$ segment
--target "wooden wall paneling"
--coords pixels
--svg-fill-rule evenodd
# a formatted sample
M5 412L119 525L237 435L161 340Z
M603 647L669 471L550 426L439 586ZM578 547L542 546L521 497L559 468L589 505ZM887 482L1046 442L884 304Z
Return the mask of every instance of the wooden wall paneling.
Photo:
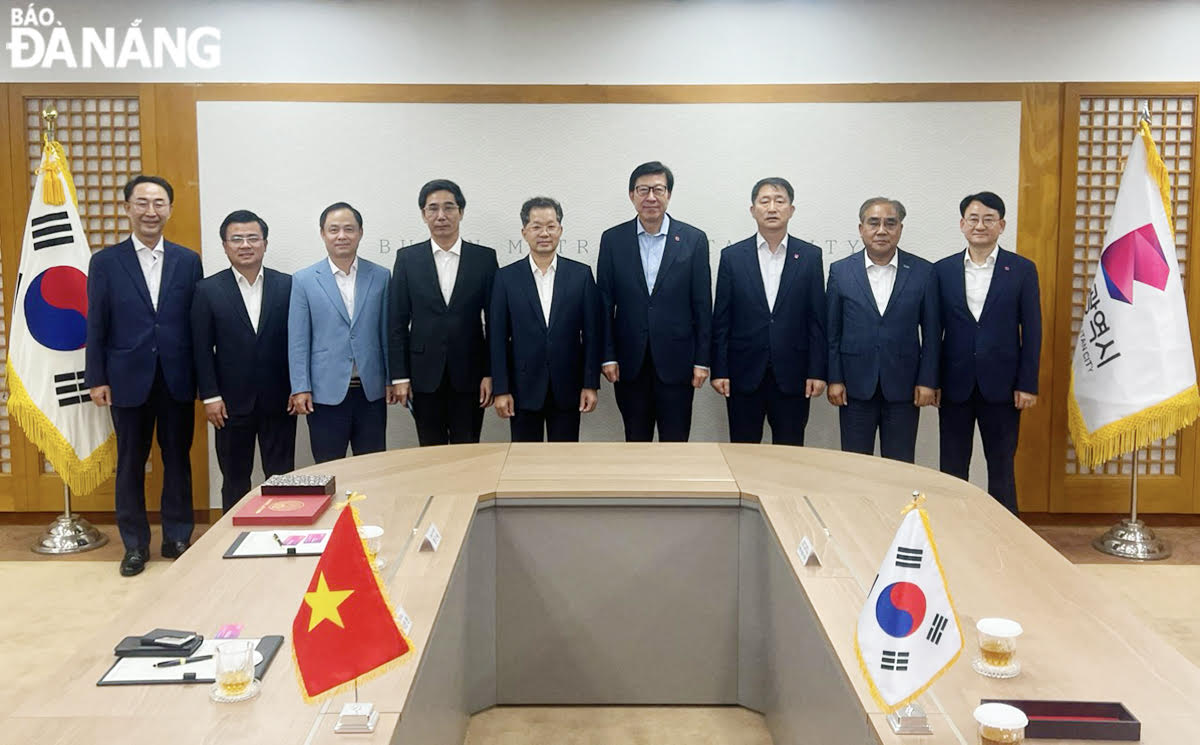
M1052 413L1060 390L1054 380L1053 328L1058 272L1059 173L1063 147L1062 130L1062 86L1058 84L1030 84L1022 87L1020 157L1019 230L1015 237L1020 253L1037 264L1043 324L1043 340L1039 363L1039 404L1022 414L1021 435L1016 456L1016 474L1020 508L1023 512L1044 512L1049 510L1049 481L1052 459L1044 445L1052 430Z
M143 85L143 100L147 118L143 125L155 149L148 157L155 173L167 179L174 187L174 205L167 229L170 239L199 253L201 244L200 207L196 110L196 85L188 84ZM193 507L197 510L209 510L208 425L202 404L196 401L191 456Z
M1177 253L1181 255L1186 294L1193 299L1197 272L1188 270L1192 253L1191 209L1196 199L1192 185L1195 173L1194 141L1197 94L1195 84L1067 84L1064 97L1064 141L1061 178L1060 281L1056 299L1054 353L1056 386L1061 386L1051 431L1051 512L1127 512L1132 467L1128 457L1091 470L1076 465L1068 440L1066 400L1075 341L1073 330L1082 296L1090 286L1098 259L1098 244L1106 228L1120 169L1132 136L1132 114L1144 99L1152 99L1152 129L1171 174L1176 200ZM1198 442L1193 426L1172 437L1151 446L1139 466L1139 510L1147 512L1192 512L1200 505L1194 494ZM1197 336L1195 310L1189 309L1194 347Z
M201 84L196 89L197 100L244 101L290 101L466 103L741 103L799 102L904 102L1020 100L1026 85L1015 83L932 83L898 84L868 83L860 84L674 85L510 85L454 84Z
M8 186L8 197L0 200L0 283L4 291L0 300L3 304L3 349L7 360L7 342L11 319L12 297L15 289L23 227L23 212L18 212L17 197L10 182ZM0 511L11 511L24 507L26 489L24 461L26 442L18 425L7 417L7 388L0 391L4 404L0 426L9 437L8 450L11 456L7 460L9 471L0 471ZM0 172L15 178L12 152L21 147L23 140L20 136L19 113L13 114L9 99L10 85L0 83L0 122L4 122L9 133L8 142L0 142Z

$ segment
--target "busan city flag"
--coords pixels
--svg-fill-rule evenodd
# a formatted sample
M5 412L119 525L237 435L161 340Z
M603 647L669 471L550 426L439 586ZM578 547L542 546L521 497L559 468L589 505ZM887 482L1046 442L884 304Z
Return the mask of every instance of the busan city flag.
M310 702L342 690L358 679L367 679L380 675L410 653L412 646L396 621L381 580L367 555L364 541L359 537L357 512L348 502L342 509L301 602L292 627L295 665L304 700Z
M84 384L87 303L87 269L91 254L76 205L75 189L61 144L51 139L45 143L26 224L14 297L6 374L9 393L8 410L68 486L77 494L88 494L113 473L116 461L115 437L109 412L93 405Z
M886 555L859 617L855 638L855 650L859 665L874 699L888 713L911 703L956 661L963 646L963 635L951 599L924 509L920 506L925 498L919 497L906 507L904 518Z
M1106 233L1097 274L1086 297L1084 315L1074 353L1069 401L1069 427L1079 461L1091 467L1170 435L1194 421L1200 413L1200 405L1188 321L1173 236L1167 172L1152 139L1148 122L1142 121L1132 144Z

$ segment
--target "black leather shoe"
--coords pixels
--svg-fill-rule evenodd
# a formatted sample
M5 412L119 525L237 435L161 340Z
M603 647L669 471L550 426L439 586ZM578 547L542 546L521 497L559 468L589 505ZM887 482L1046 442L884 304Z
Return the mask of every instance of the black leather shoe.
M171 541L162 543L162 556L165 558L174 559L180 557L190 546L189 542L181 541Z
M119 567L121 576L131 577L141 573L150 557L148 549L127 549Z

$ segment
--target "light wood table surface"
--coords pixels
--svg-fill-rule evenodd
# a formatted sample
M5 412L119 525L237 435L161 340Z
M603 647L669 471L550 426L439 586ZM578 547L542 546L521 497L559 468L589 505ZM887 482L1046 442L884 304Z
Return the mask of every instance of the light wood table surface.
M880 743L976 743L971 712L981 697L1121 701L1142 721L1142 742L1166 745L1194 741L1199 730L1200 671L1120 606L1117 596L1086 576L976 487L928 469L830 450L721 444L487 444L392 451L303 469L336 474L339 490L356 489L369 497L357 504L364 522L385 525L383 574L393 601L412 617L415 650L404 665L359 687L360 698L372 701L384 716L375 736L335 736L331 724L346 695L324 704L304 705L292 670L290 626L316 562L313 557L223 561L222 554L240 530L226 515L124 612L99 619L93 641L62 663L61 673L23 699L0 728L0 741L52 743L258 743L386 742L414 696L425 653L481 503L511 499L648 499L729 500L760 512L768 535L789 564L797 589L810 604L849 685ZM863 600L914 488L922 491L968 647L953 668L922 699L936 733L929 738L895 737L867 693L853 655L853 632ZM221 706L208 702L206 686L96 687L95 682L113 662L112 648L120 638L156 627L195 628L210 636L225 623L243 623L245 637L282 633L288 638L265 678L262 694L251 703ZM1024 672L1016 679L995 682L971 671L975 619L994 615L1016 618L1026 628L1018 646ZM801 566L794 549L803 535L814 541L822 566ZM418 552L419 536L433 521L444 535L438 552ZM330 509L316 527L331 527L337 513Z

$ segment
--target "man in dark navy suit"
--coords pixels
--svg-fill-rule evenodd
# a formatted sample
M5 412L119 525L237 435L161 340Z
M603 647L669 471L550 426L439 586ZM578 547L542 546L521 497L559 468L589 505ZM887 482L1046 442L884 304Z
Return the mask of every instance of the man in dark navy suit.
M500 417L510 419L512 441L578 441L581 414L593 411L597 404L603 329L600 298L589 266L557 255L562 232L562 209L557 201L543 196L528 199L521 208L522 234L530 249L528 257L501 268L496 274L492 297L489 338L496 410Z
M457 183L439 178L422 186L417 202L432 239L401 250L395 259L389 294L389 367L401 406L411 401L418 439L421 446L479 442L484 409L492 405L492 380L484 317L490 310L490 297L497 264L495 250L461 240L459 228L467 202Z
M85 381L95 405L110 406L118 445L115 502L118 527L126 551L119 568L123 577L141 573L149 559L150 530L145 507L145 467L156 426L163 463L163 489L161 498L162 556L175 559L188 548L193 528L190 458L194 420L195 383L190 318L194 287L203 274L198 254L162 238L173 207L173 188L164 178L140 175L124 185L125 209L132 227L132 237L94 253L89 264L86 364Z
M1031 261L997 246L1005 225L1005 204L997 194L985 191L965 197L960 203L960 228L968 243L966 250L938 261L935 266L939 290L942 336L939 405L941 471L967 480L975 426L977 421L987 462L988 492L1014 514L1018 512L1014 467L1021 411L1036 404L1038 388L1038 363L1041 341L1041 313L1036 266Z
M229 214L219 227L222 244L231 267L198 282L192 309L193 345L199 395L205 406L207 420L215 427L215 449L222 477L222 510L229 511L250 488L256 438L266 477L294 470L296 419L288 410L290 391L287 350L287 322L291 285L291 276L262 266L268 240L268 224L252 211L238 210Z
M709 375L712 307L708 239L704 232L669 216L666 211L674 185L673 172L658 160L639 165L629 177L629 196L638 217L604 231L600 244L596 279L604 302L606 328L603 375L615 387L615 396L623 419L627 441L652 441L656 424L660 441L687 441L690 431L694 390L702 386Z
M827 397L839 408L842 451L872 454L878 430L881 456L913 463L920 408L934 403L937 386L940 336L937 289L931 263L898 248L906 211L899 201L877 196L864 202L859 211L859 231L866 248L832 264L827 287L829 342L829 382Z
M753 185L750 212L759 227L756 235L722 250L718 274L713 316L712 387L726 397L731 442L759 443L762 439L764 417L770 422L773 444L803 445L811 398L825 392L828 356L825 326L826 301L820 248L788 235L788 223L795 211L793 186L783 178L765 178Z

